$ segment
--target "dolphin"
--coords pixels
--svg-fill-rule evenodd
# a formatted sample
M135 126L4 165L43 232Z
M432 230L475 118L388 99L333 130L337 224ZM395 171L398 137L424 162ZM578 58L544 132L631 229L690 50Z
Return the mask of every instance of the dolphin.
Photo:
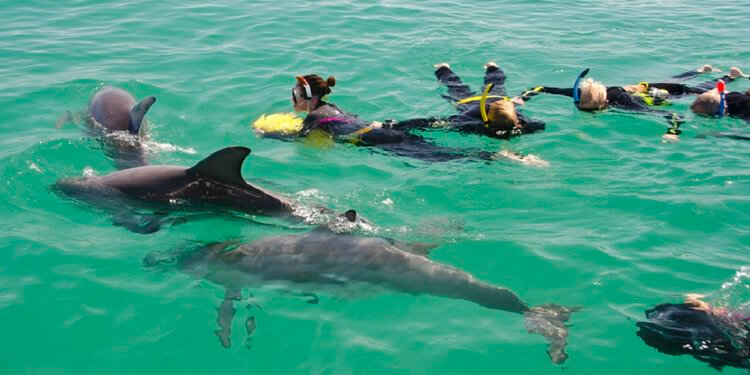
M113 87L105 87L96 93L89 102L89 131L101 141L106 154L114 160L118 169L124 169L146 165L145 151L141 141L146 136L147 122L145 118L147 112L157 99L153 96L149 96L137 103L131 94L121 89ZM127 132L130 136L125 136L113 132Z
M276 214L291 213L293 209L292 202L279 194L250 184L244 180L241 174L242 164L251 151L245 147L227 147L216 152L191 167L166 165L144 166L122 170L103 176L94 176L60 179L52 188L66 196L79 200L96 203L106 208L127 212L129 203L145 203L163 210L174 211L184 206L191 207L202 207L206 205L254 214ZM153 233L169 221L151 218L137 222L130 222L125 218L119 216L114 219L115 224L124 226L137 233Z
M118 88L108 86L97 92L92 98L89 104L89 111L93 120L104 128L110 131L126 131L134 135L139 135L142 129L146 128L147 123L145 119L146 114L157 99L153 96L149 96L137 103L132 95L126 91Z
M144 147L141 141L147 137L147 122L145 118L147 112L157 99L153 96L149 96L137 103L133 96L128 92L118 88L107 86L98 91L90 100L87 113L74 115L70 111L66 111L56 122L56 127L60 129L66 122L78 123L81 119L85 118L87 133L100 142L105 153L113 159L118 169L123 169L147 165Z
M215 332L225 348L230 346L231 321L234 315L233 302L239 299L241 288L257 283L285 281L300 284L345 286L354 283L379 285L392 290L416 295L426 294L469 301L487 308L524 315L527 331L543 335L549 342L548 354L553 363L562 363L569 357L565 352L568 330L565 323L577 308L551 304L531 307L508 289L481 281L465 271L430 260L424 254L406 250L396 246L389 239L357 236L347 233L334 233L325 226L303 234L267 237L240 246L235 242L212 244L193 251L161 258L157 255L149 254L144 259L144 266L149 268L165 264L176 265L179 270L198 278L208 279L227 288L224 300L218 310L220 330ZM346 219L352 221L352 211L348 211Z

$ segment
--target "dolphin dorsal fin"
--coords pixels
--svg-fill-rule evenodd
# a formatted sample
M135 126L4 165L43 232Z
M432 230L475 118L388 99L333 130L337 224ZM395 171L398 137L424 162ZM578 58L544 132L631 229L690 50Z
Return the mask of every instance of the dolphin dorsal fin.
M132 134L139 134L141 126L146 115L151 106L155 103L156 99L154 96L149 96L133 106L130 111L130 122L128 131Z
M188 169L188 171L205 178L237 186L245 186L247 184L241 174L241 168L244 161L251 151L249 148L237 146L235 147L228 147L215 152L192 167Z

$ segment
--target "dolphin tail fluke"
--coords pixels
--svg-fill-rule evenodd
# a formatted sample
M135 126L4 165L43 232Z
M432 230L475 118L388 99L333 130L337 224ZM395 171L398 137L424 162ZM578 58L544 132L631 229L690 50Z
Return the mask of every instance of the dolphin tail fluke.
M575 307L567 307L554 304L547 304L534 307L524 313L525 319L525 326L530 333L542 334L549 343L548 354L553 363L562 364L568 357L565 348L567 342L568 328L565 324L572 314L581 308Z
M142 123L147 113L151 106L155 103L156 99L154 96L149 96L133 106L130 111L130 120L129 129L128 129L131 134L139 134Z

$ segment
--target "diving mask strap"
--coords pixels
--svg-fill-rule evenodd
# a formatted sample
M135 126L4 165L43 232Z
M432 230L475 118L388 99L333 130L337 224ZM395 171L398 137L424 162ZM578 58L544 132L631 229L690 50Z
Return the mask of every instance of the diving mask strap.
M311 88L309 84L303 76L296 76L297 81L303 86L305 90L305 94L307 95L307 99L311 99L312 95Z
M573 98L574 104L578 104L580 100L580 96L578 91L580 84L581 80L589 73L590 68L587 68L580 73L575 81L573 88Z
M725 84L723 80L719 80L717 83L717 89L719 93L720 97L719 109L718 110L717 114L720 118L724 116L725 108L725 101L726 103L725 96L726 96L725 89Z
M480 113L485 127L487 127L489 123L487 112L485 107L488 94L494 85L493 83L488 83L484 91L480 100Z

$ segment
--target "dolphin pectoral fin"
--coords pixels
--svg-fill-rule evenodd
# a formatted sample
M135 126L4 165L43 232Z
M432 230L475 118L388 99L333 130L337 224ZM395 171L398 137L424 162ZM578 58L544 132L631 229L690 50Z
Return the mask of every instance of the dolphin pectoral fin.
M306 301L305 302L309 304L318 304L320 300L318 296L316 294L308 292L302 292L304 293L299 293L298 296L303 297L307 297L311 298Z
M161 230L162 222L161 218L154 218L155 214L150 217L143 216L139 217L126 213L113 216L112 219L112 223L116 226L121 226L135 233L142 234L151 234L157 232L160 228Z
M255 316L251 316L246 319L245 324L247 335L246 341L245 342L245 346L248 350L251 349L251 343L252 339L251 337L257 326L256 325L256 320Z
M73 120L73 118L72 113L69 111L65 111L57 120L55 124L55 128L59 129L63 127L66 124L75 122Z
M217 322L221 329L214 331L220 341L221 345L225 348L231 348L231 324L236 311L233 306L234 300L241 300L241 290L230 288L225 290L225 295L223 300L217 311L218 313Z
M154 96L149 96L133 106L130 111L130 121L129 125L128 130L131 134L139 134L141 126L146 115L151 106L155 103L156 99Z
M117 226L121 226L135 233L142 234L151 234L157 232L164 226L172 226L185 223L189 220L183 216L173 217L158 214L142 215L134 215L130 213L122 213L112 217L112 223Z
M239 146L235 147L228 147L215 152L192 167L187 170L197 175L217 181L226 183L236 186L243 186L247 185L241 174L241 168L244 161L251 151L249 148Z
M428 257L433 249L439 246L439 243L419 242L409 243L397 240L391 239L387 239L392 245L410 253L421 256Z
M528 332L542 335L548 341L549 345L547 352L553 363L562 364L568 357L565 349L568 333L568 329L565 323L573 313L580 309L577 307L566 307L553 304L547 304L534 307L524 313L525 320L524 324Z

